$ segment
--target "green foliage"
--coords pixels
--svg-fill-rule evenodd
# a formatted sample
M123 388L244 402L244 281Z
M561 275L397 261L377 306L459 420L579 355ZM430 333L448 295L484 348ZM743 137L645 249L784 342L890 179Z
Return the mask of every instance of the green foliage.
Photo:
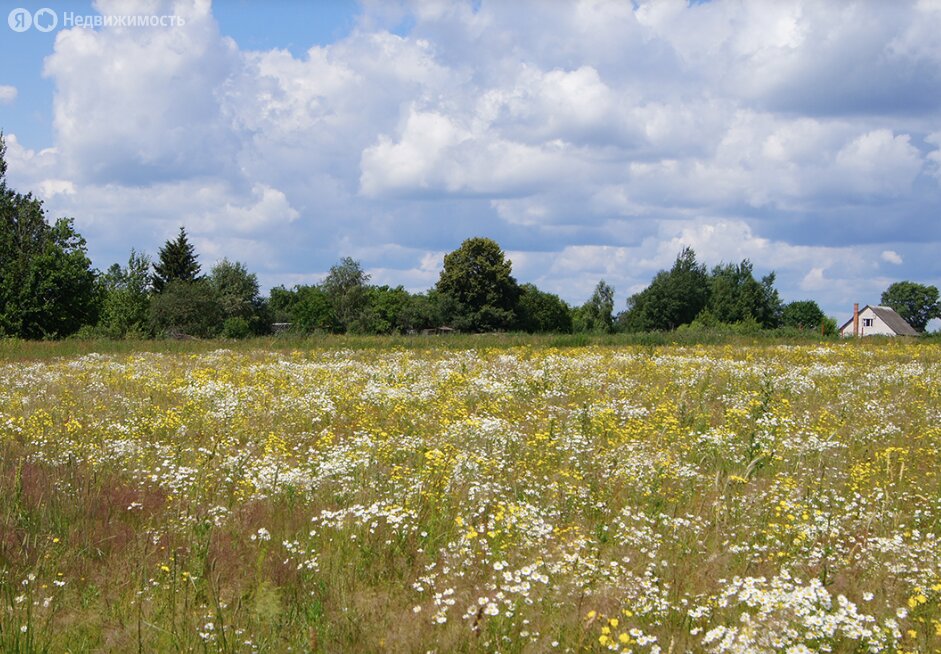
M811 300L806 300L802 301L795 301L787 304L783 307L781 317L781 325L795 327L801 329L818 329L825 319L825 315L815 301Z
M939 292L936 286L924 285L909 281L895 282L883 292L880 301L882 305L891 307L915 329L919 332L924 332L930 319L941 317L941 303L939 303Z
M448 324L449 312L453 303L433 289L426 293L411 295L399 313L399 324L401 331L406 332L433 328Z
M251 333L256 334L267 333L272 321L266 302L260 297L257 276L249 272L244 264L223 259L212 268L209 279L221 306L224 318L240 318L248 325Z
M720 322L708 309L704 309L697 318L687 325L682 325L676 330L676 334L698 334L703 335L708 334L718 336L755 336L762 332L764 328L753 317L749 316L742 320L732 323Z
M267 306L272 322L285 323L294 320L293 309L298 300L297 287L293 289L287 289L282 285L271 289L267 302Z
M483 331L511 328L516 320L515 309L521 290L512 275L512 265L496 242L491 239L478 237L465 240L458 249L444 256L444 266L435 289L453 306L452 320L455 328L468 331Z
M166 336L180 336L211 337L217 334L223 321L223 311L214 288L205 279L194 281L172 281L164 287L163 292L152 296L150 302L150 315L151 327L155 333Z
M781 303L778 293L774 288L775 274L771 273L759 281L754 278L752 265L747 259L738 264L728 264L717 266L713 269L710 281L710 292L707 306L720 322L731 324L752 318L765 328L774 328L780 324L781 316Z
M572 311L568 305L556 295L541 291L532 284L525 284L520 287L521 291L517 306L518 329L532 333L542 333L547 332L570 333L573 329Z
M363 271L360 263L349 257L345 257L337 264L331 267L329 273L320 286L331 304L336 319L342 331L350 331L354 324L360 317L365 307L367 299L367 286L370 276Z
M100 279L103 298L102 309L98 328L99 332L111 338L137 337L146 333L148 328L151 259L144 253L138 253L132 248L126 268L114 263Z
M76 332L82 325L95 323L101 305L96 280L86 253L86 242L76 231L70 219L59 219L51 226L46 220L42 202L29 194L21 195L6 186L5 144L0 134L0 334L25 338L52 338L66 336Z
M353 321L350 331L359 334L387 334L402 331L401 314L409 302L410 295L401 285L394 288L384 285L366 287L364 295L365 299L363 308L358 317Z
M335 314L333 304L325 292L319 286L299 286L294 289L295 296L290 305L291 322L295 325L296 329L305 333L320 332L335 332L340 331L340 326Z
M247 320L254 314L259 299L259 287L257 276L253 273L249 273L243 263L230 261L224 258L211 269L209 280L214 289L226 317L240 317Z
M252 329L247 319L236 316L227 318L223 321L221 336L225 338L240 339L246 338L252 335Z
M771 273L760 280L754 278L752 265L747 259L738 264L717 265L709 274L704 265L697 263L695 252L687 246L680 253L670 271L660 271L647 288L628 299L628 310L617 318L621 331L633 332L674 330L682 325L691 325L696 329L711 328L720 325L736 325L746 333L754 322L766 330L781 325L782 309L778 291L774 288L775 274Z
M176 240L168 240L159 251L158 260L154 265L154 273L152 279L152 285L155 293L162 293L172 281L191 282L198 280L201 268L198 262L193 245L188 240L184 227L181 226Z
M597 285L590 299L575 311L573 317L573 327L576 332L606 333L612 331L614 321L613 317L614 299L614 289L602 279Z
M697 262L695 253L692 248L686 247L679 253L670 271L660 271L645 290L629 298L627 312L618 318L623 331L671 330L681 325L690 323L706 306L709 296L709 276L704 265Z

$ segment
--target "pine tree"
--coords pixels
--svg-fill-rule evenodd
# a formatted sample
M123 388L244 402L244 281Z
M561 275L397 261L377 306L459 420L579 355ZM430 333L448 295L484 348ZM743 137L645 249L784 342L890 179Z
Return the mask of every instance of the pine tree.
M201 268L197 260L193 245L188 240L184 229L181 225L178 237L173 241L168 240L159 251L159 261L154 264L154 272L152 280L152 285L155 292L162 293L168 284L174 281L192 282L200 279L199 275Z

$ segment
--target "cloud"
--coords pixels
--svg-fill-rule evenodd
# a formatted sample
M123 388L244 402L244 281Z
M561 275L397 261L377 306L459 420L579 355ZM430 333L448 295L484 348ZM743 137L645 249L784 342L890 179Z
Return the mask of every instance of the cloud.
M230 168L238 148L217 100L225 84L240 62L236 43L219 35L208 1L186 2L122 2L103 0L96 6L103 14L174 14L184 19L183 27L108 27L98 30L76 28L59 31L53 53L45 60L44 74L55 82L54 126L64 165L70 176L87 183L137 184L186 178L196 175L218 174Z
M577 165L566 153L566 145L550 141L538 147L496 137L488 132L475 131L439 114L411 111L398 142L382 135L376 145L366 149L362 156L361 190L364 195L374 197L387 193L408 195L428 192L483 195L490 197L505 197L534 191L542 187L547 179L569 175Z
M928 164L927 171L941 182L941 132L934 132L925 137L926 143L936 147L928 153L926 157Z
M803 290L813 292L819 291L827 287L832 281L825 278L824 268L820 267L814 267L805 275L801 281L800 288Z
M47 200L59 194L70 195L74 195L76 191L74 183L68 180L46 179L38 183L38 190L41 197Z
M898 253L893 250L885 250L881 252L880 258L884 261L896 265L900 265L903 263L903 259Z
M749 257L761 271L776 270L783 296L794 300L810 292L826 306L843 307L849 297L879 293L871 262L888 262L901 277L939 283L941 272L929 251L941 241L941 229L930 219L941 207L941 137L935 122L941 99L941 55L935 35L941 19L936 3L828 4L803 2L749 3L720 0L704 3L602 0L364 3L354 29L341 39L294 54L284 49L247 50L221 32L206 0L104 0L96 6L104 13L175 13L186 18L182 28L61 30L43 70L54 86L55 147L29 152L9 136L10 176L18 187L36 189L54 213L75 216L100 267L125 258L130 246L153 251L184 222L205 257L242 257L270 284L315 279L341 256L359 257L378 283L402 283L414 289L435 282L441 255L471 235L491 235L511 253L518 276L581 303L602 275L624 296L641 288L687 244L710 264Z
M16 87L9 85L0 85L0 105L13 103L17 97L18 92Z
M844 188L852 189L858 192L876 194L883 193L898 194L906 191L922 169L923 164L919 151L911 145L909 135L896 135L886 129L879 129L862 134L844 147L836 155L836 162L837 169L847 174L844 183Z

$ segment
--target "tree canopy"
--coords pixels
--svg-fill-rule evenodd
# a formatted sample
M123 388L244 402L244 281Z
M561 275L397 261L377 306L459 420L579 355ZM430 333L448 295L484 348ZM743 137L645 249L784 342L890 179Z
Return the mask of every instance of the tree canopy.
M177 238L173 240L168 240L160 249L158 253L158 261L153 264L154 272L151 282L155 293L162 293L168 284L174 281L191 282L198 280L201 267L197 259L193 245L189 242L184 228L181 225Z
M28 193L23 195L8 187L6 179L5 144L0 133L0 334L29 338L47 338L68 336L84 325L94 323L97 319L99 304L96 276L86 252L86 241L77 233L71 219L58 219L53 225L47 222L42 202Z
M671 330L681 325L691 323L705 307L709 298L709 276L704 265L697 262L695 253L691 247L685 247L678 255L670 271L659 271L647 288L629 298L627 314L621 319L628 331Z
M707 307L715 318L724 323L730 324L752 319L765 328L777 327L780 323L781 311L781 302L777 291L774 287L775 273L770 273L760 280L756 280L753 274L753 265L747 259L738 264L728 264L716 266L711 273L709 299Z
M366 300L366 290L370 277L363 269L360 263L350 257L344 257L340 262L330 268L328 275L321 284L321 289L332 306L334 315L341 331L349 331L364 309Z
M151 258L143 253L138 253L132 249L126 267L114 263L101 278L101 284L103 291L103 305L99 324L103 334L113 338L124 338L130 333L137 335L146 335L148 327Z
M511 328L516 321L515 308L521 291L512 274L512 265L496 242L491 239L478 237L465 240L458 249L445 255L444 264L436 289L447 299L454 303L454 317L455 327L470 331L482 331Z
M244 264L240 262L232 262L224 258L212 267L209 280L215 290L225 318L238 317L249 320L257 310L260 301L258 280L255 274L249 272Z
M574 331L583 332L606 333L612 330L614 322L613 314L614 304L614 288L601 279L596 286L592 295L587 302L576 310L573 319Z
M542 291L532 284L525 284L520 287L521 291L517 306L518 328L529 333L552 332L568 333L573 330L572 312L568 305L556 295Z
M782 308L781 323L786 326L802 329L817 329L824 323L826 316L815 301L811 300L789 302Z
M151 298L150 314L152 327L155 333L170 336L182 336L211 337L219 334L224 318L222 308L214 289L206 279L200 279L195 281L173 280L165 286L162 293L154 294Z
M902 281L891 284L881 295L881 304L892 308L916 330L923 333L931 319L941 317L941 303L939 303L939 290L934 286L924 285L909 281Z

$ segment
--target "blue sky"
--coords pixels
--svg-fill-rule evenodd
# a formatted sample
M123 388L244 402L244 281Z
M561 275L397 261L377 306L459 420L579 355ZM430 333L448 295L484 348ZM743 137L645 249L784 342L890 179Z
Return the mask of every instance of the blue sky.
M38 3L2 2L2 18L18 7L55 9L61 22L52 32L16 32L0 22L0 126L7 135L11 183L42 196L52 216L74 216L98 268L126 260L131 247L152 253L184 223L207 267L223 256L244 261L267 286L315 282L343 255L360 259L375 281L422 291L435 283L443 254L474 234L494 237L512 257L516 276L580 304L602 277L616 288L618 308L689 244L708 265L750 257L759 272L775 271L785 300L812 298L842 320L855 302L877 303L882 289L901 278L941 285L941 45L941 4L927 0L886 3L865 2L612 0L288 2L161 0ZM66 15L175 16L183 25L68 28L60 18Z

